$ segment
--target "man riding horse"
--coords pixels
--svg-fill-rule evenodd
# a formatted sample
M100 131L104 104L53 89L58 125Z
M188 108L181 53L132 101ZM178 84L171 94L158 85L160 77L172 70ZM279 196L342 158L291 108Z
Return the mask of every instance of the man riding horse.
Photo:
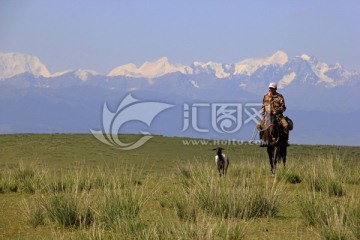
M263 130L265 125L266 119L265 113L272 114L273 114L283 127L283 136L286 141L287 146L289 146L288 142L289 136L289 134L288 123L283 115L283 113L286 109L284 97L280 94L277 91L277 84L275 83L270 83L269 86L269 92L264 95L262 107L262 115L264 116L259 126L260 134L260 139L263 140ZM261 145L264 146L264 144Z

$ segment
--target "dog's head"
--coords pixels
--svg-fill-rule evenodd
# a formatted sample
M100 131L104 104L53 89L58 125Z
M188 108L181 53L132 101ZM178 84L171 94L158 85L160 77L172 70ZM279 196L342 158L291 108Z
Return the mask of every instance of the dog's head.
M222 154L222 150L224 150L224 148L218 147L211 150L217 151L216 152L217 155L221 155Z

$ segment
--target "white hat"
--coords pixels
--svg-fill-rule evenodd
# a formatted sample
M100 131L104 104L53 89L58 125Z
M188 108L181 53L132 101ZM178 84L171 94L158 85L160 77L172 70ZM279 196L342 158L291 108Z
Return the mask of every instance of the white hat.
M273 82L269 84L269 88L272 88L277 89L277 84Z

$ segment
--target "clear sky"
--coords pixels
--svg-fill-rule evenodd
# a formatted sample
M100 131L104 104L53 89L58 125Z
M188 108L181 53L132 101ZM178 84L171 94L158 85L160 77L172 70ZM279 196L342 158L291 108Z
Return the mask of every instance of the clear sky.
M248 58L268 57L280 49L292 57L305 53L316 57L321 61L331 64L338 62L348 69L360 71L360 0L250 0L246 1L234 0L74 0L65 1L39 0L0 0L0 52L20 52L39 57L52 73L69 69L92 69L104 75L115 67L128 63L142 64L145 60L153 61L166 55L171 62L189 64L195 61L209 61L232 63Z

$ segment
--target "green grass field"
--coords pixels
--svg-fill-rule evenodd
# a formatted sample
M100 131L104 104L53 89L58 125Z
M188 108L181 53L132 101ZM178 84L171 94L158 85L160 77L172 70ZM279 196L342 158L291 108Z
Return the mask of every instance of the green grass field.
M18 134L14 135L0 135L0 239L360 239L360 147L292 145L288 150L287 168L279 166L275 177L271 176L266 150L255 145L226 144L222 146L231 160L227 176L221 179L216 172L214 160L215 152L210 150L218 143L196 141L189 144L190 139L156 136L140 148L130 151L121 151L103 144L89 134ZM122 142L130 142L137 135L121 135Z

